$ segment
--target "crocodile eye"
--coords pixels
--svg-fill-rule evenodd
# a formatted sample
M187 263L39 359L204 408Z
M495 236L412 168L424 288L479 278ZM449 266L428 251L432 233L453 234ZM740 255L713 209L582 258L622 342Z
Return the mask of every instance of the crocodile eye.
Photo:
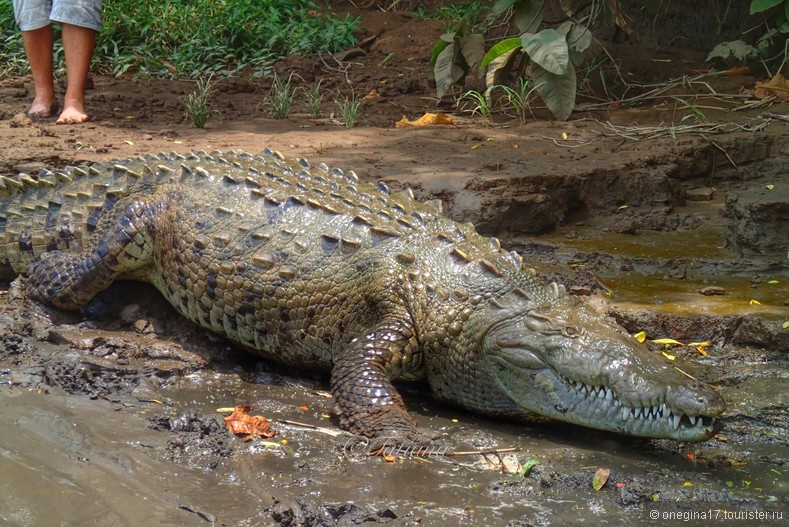
M569 325L565 325L562 332L564 336L568 337L569 338L574 338L579 337L581 333L579 329L575 326Z

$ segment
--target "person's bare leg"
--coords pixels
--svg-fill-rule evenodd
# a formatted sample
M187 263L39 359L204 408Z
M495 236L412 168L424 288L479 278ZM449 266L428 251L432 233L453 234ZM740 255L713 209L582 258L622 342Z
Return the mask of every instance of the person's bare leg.
M67 77L67 85L63 109L57 121L58 124L74 124L88 121L89 117L85 110L85 98L84 91L96 38L96 30L64 23L62 27L62 37L66 63Z
M35 97L27 114L38 117L50 117L55 107L54 79L52 58L53 38L51 24L41 28L22 32L23 44L27 55L35 85Z

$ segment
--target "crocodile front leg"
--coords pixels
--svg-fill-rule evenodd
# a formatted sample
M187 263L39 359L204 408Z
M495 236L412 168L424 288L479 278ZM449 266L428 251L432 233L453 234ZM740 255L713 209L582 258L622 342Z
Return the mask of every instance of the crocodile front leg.
M341 426L356 434L382 441L400 444L426 444L431 439L418 432L415 423L409 415L402 398L389 379L403 370L403 363L411 360L417 344L410 326L400 321L389 321L380 323L360 337L353 340L335 362L332 372L331 387L338 408Z
M27 289L29 298L47 305L64 310L76 310L88 303L94 296L107 287L122 274L132 272L150 263L153 252L153 242L148 227L151 213L145 202L138 200L128 205L117 218L112 219L112 226L98 238L89 250L80 254L69 254L58 251L47 252L31 264Z

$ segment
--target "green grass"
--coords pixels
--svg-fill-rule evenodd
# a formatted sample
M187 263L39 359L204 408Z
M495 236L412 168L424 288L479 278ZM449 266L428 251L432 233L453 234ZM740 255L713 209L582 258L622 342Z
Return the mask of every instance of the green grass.
M264 98L263 105L268 108L272 115L276 119L285 119L290 113L297 90L291 87L294 73L292 73L286 77L279 77L275 71L269 95Z
M314 15L320 8L309 0L257 0L253 2L237 0L111 0L105 2L104 13L105 22L98 36L93 66L95 70L118 75L128 71L155 77L201 77L213 73L224 75L249 67L261 74L268 73L276 60L288 54L310 54L323 50L334 52L355 45L359 20L351 17L341 19L328 15ZM0 74L16 74L26 71L27 66L19 32L14 21L11 3L3 1L0 5ZM63 57L58 39L56 57ZM63 69L59 59L57 68Z
M186 116L196 128L204 128L204 127L211 115L212 109L211 98L214 86L212 80L212 75L207 78L201 78L197 79L195 90L186 96L182 101L184 105Z
M486 2L472 0L466 2L452 3L440 5L431 10L426 10L420 6L414 13L415 18L423 20L432 19L444 20L451 23L463 23L469 27L475 26L480 16L490 10L490 4Z
M341 100L338 99L335 101L338 108L338 112L340 117L340 121L344 127L351 128L356 125L360 116L362 108L362 99L354 94L350 98L346 97Z

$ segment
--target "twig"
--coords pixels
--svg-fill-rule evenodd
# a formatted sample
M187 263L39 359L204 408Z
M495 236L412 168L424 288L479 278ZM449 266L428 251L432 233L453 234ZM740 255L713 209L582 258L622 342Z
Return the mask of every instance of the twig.
M503 453L516 452L520 450L518 447L507 447L509 448L493 449L470 451L448 451L442 455L449 456L486 455L494 455Z
M279 419L278 422L283 424L302 427L320 432L335 437L346 434L348 433L343 431L328 428L306 423L283 419Z
M552 141L555 145L568 148L577 148L585 146L592 144L594 140L583 141L577 140L574 141L575 144L568 144L569 141L565 140L561 140L544 136L540 136L544 139Z
M727 158L734 168L738 168L737 165L729 155L727 151L720 146L715 142L714 141L710 143L725 155L726 159Z
M604 123L596 119L596 122L611 131L611 134L601 133L608 136L614 135L637 141L643 139L653 139L666 136L676 137L677 135L690 133L709 134L726 133L736 131L754 132L763 130L773 120L768 117L754 124L740 124L732 122L720 123L703 123L687 125L664 125L639 127L635 126L630 127L615 125L609 121Z
M771 118L787 122L789 122L789 115L785 114L777 114L766 112L763 115Z
M340 67L333 67L328 64L324 59L320 51L318 54L319 58L325 67L330 71L335 71L344 75L346 80L346 84L350 85L352 84L348 74L348 70L351 64L346 65L344 68ZM343 64L334 57L332 57L338 65Z

